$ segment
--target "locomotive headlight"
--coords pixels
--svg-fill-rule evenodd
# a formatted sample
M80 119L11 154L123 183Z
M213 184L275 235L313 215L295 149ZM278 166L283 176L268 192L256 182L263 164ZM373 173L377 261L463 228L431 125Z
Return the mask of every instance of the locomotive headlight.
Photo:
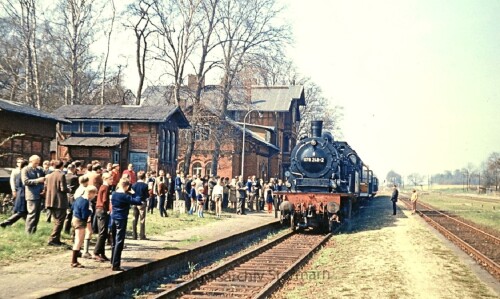
M311 141L311 145L316 146L317 145L317 141L314 139Z

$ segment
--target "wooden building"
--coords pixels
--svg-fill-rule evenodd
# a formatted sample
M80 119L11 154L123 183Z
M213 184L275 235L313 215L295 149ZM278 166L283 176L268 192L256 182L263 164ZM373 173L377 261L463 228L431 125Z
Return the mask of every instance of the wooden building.
M64 137L59 143L59 154L61 158L87 161L98 160L102 163L112 162L120 164L121 169L125 169L129 163L133 163L135 170L157 170L162 169L168 172L176 171L177 161L179 128L186 128L190 125L183 113L177 106L167 105L160 106L112 105L66 105L53 112L71 121L71 124L63 124L60 129Z
M5 142L0 148L0 167L15 167L15 159L18 157L28 158L32 155L38 155L44 160L50 159L50 143L56 136L56 126L57 122L70 123L56 114L47 113L20 103L6 100L0 99L0 143L12 135L17 134L21 135Z

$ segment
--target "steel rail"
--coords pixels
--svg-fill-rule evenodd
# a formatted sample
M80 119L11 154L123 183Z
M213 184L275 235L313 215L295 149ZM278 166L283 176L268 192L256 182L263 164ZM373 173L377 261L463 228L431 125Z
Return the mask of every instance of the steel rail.
M495 244L500 245L500 238L499 238L484 231L464 222L458 219L440 211L428 205L421 202L418 203L418 204L430 210L430 211L439 213L439 214L448 218L477 232L482 234L487 237L491 239Z
M205 283L209 283L242 264L252 260L260 255L267 253L267 251L272 251L273 247L287 240L293 236L299 236L301 235L290 231L286 234L266 244L260 246L243 255L234 258L212 269L207 271L192 279L177 285L170 289L164 291L151 297L152 298L170 298L184 296L189 297L191 291L199 288ZM294 261L295 258L290 260L285 254L282 255L283 259L293 263L282 272L274 274L275 279L268 283L262 286L258 283L238 282L228 282L228 284L240 285L256 286L263 288L259 291L253 291L247 295L253 298L264 298L270 294L279 287L283 280L291 276L297 268L301 265L323 244L333 235L327 234L308 248L306 252L300 255L300 257ZM268 271L265 266L267 263L268 267L275 267L274 263L264 262L261 269L255 269L255 271ZM194 297L201 297L204 295L194 295ZM243 295L240 293L236 293L232 295Z
M425 212L417 209L417 213L427 222L436 229L447 238L457 245L464 251L470 255L478 262L485 267L498 279L500 279L500 265L482 253L464 240L424 213ZM447 217L452 220L456 221L457 223L464 224L468 227L473 228L477 232L490 238L490 236L498 240L498 238L471 226L459 220L445 214L427 205L419 203L421 205L427 208L431 211L435 211ZM404 202L406 206L411 208L408 198L403 198L403 202Z
M486 256L456 235L420 211L417 211L421 217L422 217L430 224L439 231L446 237L452 241L456 244L466 252L470 254L479 262L484 266L485 266L492 271L495 277L500 278L500 265L495 262Z

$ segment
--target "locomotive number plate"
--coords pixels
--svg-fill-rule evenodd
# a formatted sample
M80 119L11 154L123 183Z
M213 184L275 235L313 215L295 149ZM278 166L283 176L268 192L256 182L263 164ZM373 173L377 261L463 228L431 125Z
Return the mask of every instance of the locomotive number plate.
M323 163L325 162L325 158L323 157L304 157L303 160L303 162L318 163Z

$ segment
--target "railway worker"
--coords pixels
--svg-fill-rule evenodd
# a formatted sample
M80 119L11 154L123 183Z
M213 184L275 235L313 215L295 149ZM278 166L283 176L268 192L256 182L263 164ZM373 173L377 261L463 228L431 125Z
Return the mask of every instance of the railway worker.
M140 170L137 174L137 179L138 179L136 183L132 185L132 189L136 196L140 197L142 204L140 205L134 205L133 210L133 221L132 225L133 231L133 239L137 239L138 236L137 231L137 225L140 221L139 238L142 240L146 240L145 230L146 212L146 204L148 196L148 185L144 182L145 178L145 172Z
M410 214L414 214L416 213L416 209L417 201L419 197L418 192L417 193L416 189L413 189L411 197L412 213Z
M90 208L89 199L93 198L97 195L97 190L95 186L86 186L83 194L76 199L72 207L73 211L72 225L75 231L75 235L72 256L71 267L80 268L85 268L77 261L86 231L87 226L90 220L91 212Z
M238 177L238 181L236 184L236 188L238 197L237 206L237 214L240 214L245 215L245 201L247 194L247 186L244 184L242 175Z
M396 184L394 184L393 189L392 196L391 194L391 199L393 206L393 215L396 215L396 205L398 198L399 193Z
M142 205L143 203L138 195L130 191L130 181L125 179L121 179L118 185L119 189L112 194L111 197L112 212L111 216L112 224L112 233L115 239L112 245L112 254L111 258L112 268L113 271L125 271L121 267L121 256L124 245L127 225L127 221L130 208L131 205Z

